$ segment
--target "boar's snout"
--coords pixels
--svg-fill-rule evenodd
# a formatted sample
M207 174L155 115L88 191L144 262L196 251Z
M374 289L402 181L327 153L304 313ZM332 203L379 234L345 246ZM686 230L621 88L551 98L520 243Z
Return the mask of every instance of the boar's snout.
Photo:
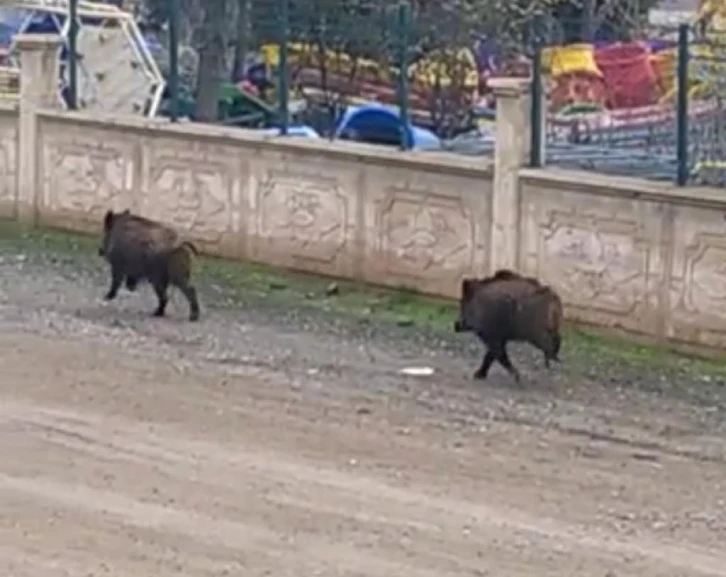
M105 251L103 247L99 247L98 251L98 255L102 257L105 255Z
M461 319L457 319L454 323L454 332L458 333L467 331L467 328L465 324Z

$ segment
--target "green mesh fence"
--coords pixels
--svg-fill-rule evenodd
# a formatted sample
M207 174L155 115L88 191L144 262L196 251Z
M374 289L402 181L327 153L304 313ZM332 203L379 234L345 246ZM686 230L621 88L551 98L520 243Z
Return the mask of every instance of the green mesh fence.
M660 180L675 180L677 171L677 112L675 72L677 57L677 29L654 28L636 20L629 26L620 23L587 30L582 20L550 20L539 38L543 92L546 97L544 131L546 164L620 175L636 176Z
M692 183L719 186L726 186L726 30L720 30L717 22L712 22L710 26L694 27L689 47L688 86L688 144L689 176Z
M479 111L477 97L480 86L475 46L483 23L465 0L453 0L444 3L416 2L393 3L382 0L320 0L313 2L274 0L175 0L181 9L179 43L180 115L202 120L271 130L286 126L292 135L304 125L324 137L352 138L395 146L457 150L470 154L491 154L494 141L489 137L481 137L481 125L491 128L492 110ZM398 117L409 130L373 129L370 124L349 126L341 121L353 108L376 108ZM152 34L158 41L158 60L168 64L168 28L151 23L165 23L169 17L169 0L157 0L159 7L145 16ZM162 111L169 113L168 101Z

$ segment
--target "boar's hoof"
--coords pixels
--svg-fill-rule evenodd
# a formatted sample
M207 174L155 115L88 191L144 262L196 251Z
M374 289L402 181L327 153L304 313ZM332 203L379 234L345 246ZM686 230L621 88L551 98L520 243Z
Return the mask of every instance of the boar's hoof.
M162 309L156 309L152 314L153 317L164 317L165 315L165 311Z
M473 378L476 380L485 380L487 377L487 372L480 369L474 373Z
M195 322L199 320L200 316L199 311L190 313L190 315L189 319L191 322Z

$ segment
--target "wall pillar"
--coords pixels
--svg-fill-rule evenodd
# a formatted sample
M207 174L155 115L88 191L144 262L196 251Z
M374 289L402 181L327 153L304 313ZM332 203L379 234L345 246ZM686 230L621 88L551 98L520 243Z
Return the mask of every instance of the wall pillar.
M20 87L18 145L18 184L16 216L20 222L33 225L37 222L37 210L42 184L39 179L39 157L37 111L44 108L59 108L61 104L59 92L60 87L59 64L60 48L63 41L59 35L41 34L20 34L15 36L13 46L20 56Z
M503 268L518 269L519 239L519 169L527 164L529 155L531 123L530 116L530 80L521 78L493 78L487 82L493 90L496 100L496 136L492 212L492 232L490 242L490 272Z

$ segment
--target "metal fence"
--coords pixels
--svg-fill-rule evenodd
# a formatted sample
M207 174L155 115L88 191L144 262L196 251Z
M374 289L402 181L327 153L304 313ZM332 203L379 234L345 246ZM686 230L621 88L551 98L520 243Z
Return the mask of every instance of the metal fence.
M407 148L445 148L472 155L492 152L493 138L479 138L477 128L482 118L492 121L491 111L478 112L475 101L479 85L479 69L473 50L480 21L460 9L466 2L439 3L374 0L320 0L314 3L297 0L205 0L159 0L161 9L146 19L169 23L168 30L159 25L155 32L160 46L169 46L168 55L160 55L169 80L168 96L162 109L173 118L196 115L205 90L219 102L217 121L232 125L262 127L285 134L301 134L310 128L323 137L352 138ZM378 130L384 123L355 123L347 117L365 107L367 114L393 114L400 119L399 126L411 126L411 130ZM185 60L192 60L200 74L185 74ZM223 62L209 57L210 47L216 43ZM239 97L239 86L244 85L245 97Z
M700 30L693 31L688 53L688 62L683 84L688 103L688 113L685 119L685 136L687 140L687 167L689 180L694 183L720 186L726 185L726 31Z
M548 164L687 184L725 185L726 178L726 32L716 32L709 26L684 24L674 29L648 28L636 39L558 45L549 41L544 33L536 37L532 88L533 104L532 116L534 124L531 165ZM545 158L540 158L541 142L544 141Z

